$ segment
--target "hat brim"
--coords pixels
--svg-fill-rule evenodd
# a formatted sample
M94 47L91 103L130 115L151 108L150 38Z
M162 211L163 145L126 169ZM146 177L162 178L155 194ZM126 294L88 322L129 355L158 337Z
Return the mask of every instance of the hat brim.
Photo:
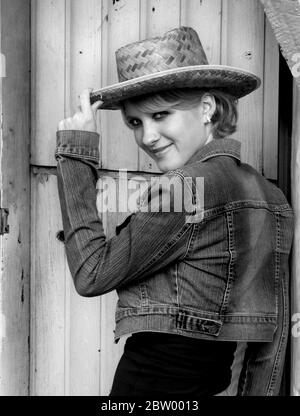
M123 101L131 98L172 89L187 88L217 89L227 93L238 99L243 97L254 91L260 86L261 82L260 78L248 71L238 68L221 65L198 65L172 69L143 76L126 81L118 83L96 90L91 93L91 103L100 100L103 102L99 109L106 109L115 110L120 108Z

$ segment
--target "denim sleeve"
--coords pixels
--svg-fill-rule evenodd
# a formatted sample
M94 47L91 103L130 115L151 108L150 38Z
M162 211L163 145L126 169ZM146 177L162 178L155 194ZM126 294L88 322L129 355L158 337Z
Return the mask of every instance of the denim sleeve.
M131 215L127 225L114 237L107 239L96 206L96 183L98 178L97 171L99 160L99 153L98 149L99 135L95 133L78 131L58 131L57 136L57 146L56 150L58 187L65 239L65 246L68 263L77 292L83 296L97 296L121 287L137 279L145 278L186 255L194 228L192 222L187 222L185 212L180 212L170 209L170 212L164 212L160 203L153 206L158 205L159 209L154 212L137 212Z

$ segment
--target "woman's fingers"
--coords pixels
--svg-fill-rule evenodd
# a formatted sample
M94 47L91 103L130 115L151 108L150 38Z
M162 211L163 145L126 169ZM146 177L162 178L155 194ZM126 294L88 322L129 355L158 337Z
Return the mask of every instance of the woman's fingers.
M83 114L87 117L93 116L92 115L93 113L90 101L90 90L88 89L84 89L80 95L80 104L82 111Z
M73 126L74 122L73 124L73 119L71 118L66 118L68 119L61 120L58 125L58 130L66 130L71 129L75 126Z
M64 120L63 120L59 122L58 125L58 130L64 130L65 129L64 124Z
M80 104L78 108L80 110L74 114L74 116L61 121L58 125L58 130L75 130L96 131L96 112L99 107L103 102L99 100L92 104L91 105L90 98L90 94L93 89L84 89L80 95Z
M92 110L94 114L95 114L100 105L104 102L99 100L92 104Z

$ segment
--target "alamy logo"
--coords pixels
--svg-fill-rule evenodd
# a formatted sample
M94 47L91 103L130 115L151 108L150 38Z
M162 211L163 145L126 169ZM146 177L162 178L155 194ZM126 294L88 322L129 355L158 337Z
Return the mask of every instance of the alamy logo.
M97 208L99 213L110 212L116 213L151 212L169 212L184 213L186 222L199 222L203 219L204 205L204 178L200 177L195 178L189 177L182 178L178 175L165 175L146 178L140 175L129 178L126 169L119 172L118 179L111 177L103 177L97 181L97 187L98 192L97 199Z

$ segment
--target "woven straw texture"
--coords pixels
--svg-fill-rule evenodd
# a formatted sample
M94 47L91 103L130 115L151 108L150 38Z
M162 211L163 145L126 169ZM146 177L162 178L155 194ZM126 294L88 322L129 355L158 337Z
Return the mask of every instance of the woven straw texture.
M133 43L120 48L116 53L116 57L119 79L120 82L157 72L181 67L185 67L195 65L207 65L208 63L205 53L197 34L192 28L181 27L182 28L168 32L161 37L157 37L147 40Z
M239 98L243 97L258 88L261 80L255 75L241 69L217 65L209 65L203 48L197 34L192 28L181 27L170 31L161 36L129 44L116 51L116 57L119 83L101 89L91 93L91 103L101 99L103 103L100 108L105 109L118 109L124 100L143 95L178 88L203 88L207 89L216 88Z

